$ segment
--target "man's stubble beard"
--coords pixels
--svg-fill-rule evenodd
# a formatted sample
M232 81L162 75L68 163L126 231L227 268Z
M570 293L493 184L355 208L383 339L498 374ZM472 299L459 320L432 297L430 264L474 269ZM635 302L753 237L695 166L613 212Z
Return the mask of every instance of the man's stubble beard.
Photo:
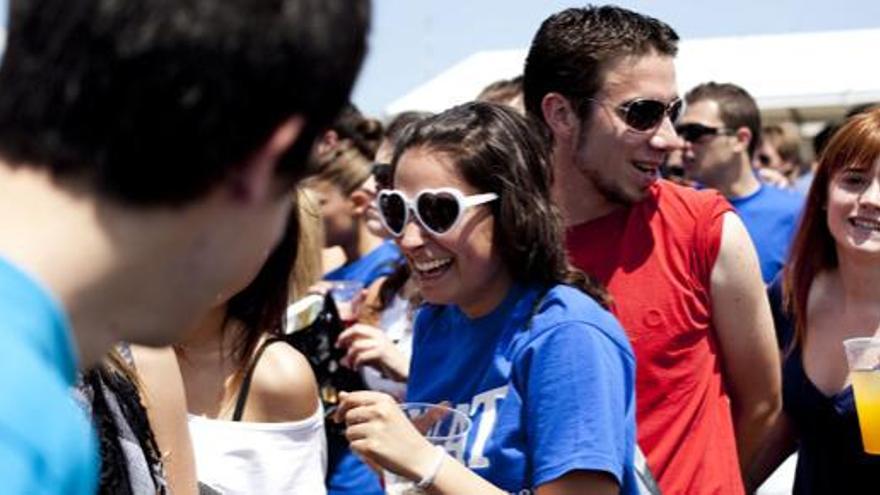
M644 198L644 194L638 198L631 198L620 186L605 178L598 172L594 170L586 170L581 173L585 173L595 189L604 199L610 203L621 206L630 206Z
M629 198L623 188L602 176L598 170L588 165L588 156L587 147L586 130L588 123L584 123L579 133L574 156L575 163L573 167L577 173L583 174L586 179L592 184L594 190L608 202L620 206L629 206L643 199L644 195L639 198Z

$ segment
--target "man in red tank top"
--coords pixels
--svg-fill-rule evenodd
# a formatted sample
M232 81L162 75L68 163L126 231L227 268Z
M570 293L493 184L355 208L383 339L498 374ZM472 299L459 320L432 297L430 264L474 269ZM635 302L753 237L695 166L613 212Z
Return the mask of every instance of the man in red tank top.
M614 311L627 331L636 353L638 441L664 494L743 494L741 468L748 466L780 405L779 363L770 313L754 248L743 225L725 199L715 192L697 191L659 179L659 172L669 153L684 146L672 127L681 110L673 63L679 36L662 21L616 7L570 8L546 19L533 40L525 67L524 88L527 111L541 123L552 143L555 178L554 194L566 220L568 248L573 264L605 283L614 299Z

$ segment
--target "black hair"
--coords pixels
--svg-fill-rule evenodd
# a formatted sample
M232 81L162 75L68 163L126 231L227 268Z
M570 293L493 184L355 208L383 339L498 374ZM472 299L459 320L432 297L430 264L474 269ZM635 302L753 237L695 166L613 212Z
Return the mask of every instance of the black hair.
M73 0L11 0L7 42L0 75L0 155L14 166L47 169L55 179L74 182L99 195L127 204L143 206L184 204L203 195L241 165L260 147L278 126L294 115L303 116L306 124L297 141L279 162L279 173L291 183L307 172L306 159L316 136L331 123L347 99L365 53L370 6L368 0L333 2L321 0Z
M342 110L332 126L340 139L348 139L359 152L368 160L373 160L384 136L382 123L378 120L364 116L355 105L349 103Z
M470 102L417 122L408 128L397 145L392 165L396 167L400 157L408 148L421 148L442 153L450 158L466 181L480 191L496 193L500 199L489 204L495 219L494 239L504 264L513 279L519 282L549 286L560 283L576 286L607 307L610 301L602 286L569 264L564 247L561 217L550 196L552 176L547 145L525 118L509 107L492 103Z
M880 107L880 102L868 102L855 105L848 109L845 115L844 119L848 119L863 113L866 113L879 107Z
M388 121L385 131L385 138L394 146L402 135L404 130L411 124L418 121L433 115L431 112L419 111L406 111L396 115Z
M836 122L828 122L823 127L812 139L812 146L815 159L818 160L834 133L840 128L841 124Z
M566 97L573 105L580 118L585 119L589 114L589 99L596 95L604 83L604 73L607 66L625 56L656 54L671 56L676 56L679 37L669 25L655 18L615 6L588 6L580 8L570 8L552 15L543 22L533 39L526 60L523 77L523 88L526 112L540 122L544 122L541 102L546 94L556 92ZM545 137L549 137L548 130L544 128Z

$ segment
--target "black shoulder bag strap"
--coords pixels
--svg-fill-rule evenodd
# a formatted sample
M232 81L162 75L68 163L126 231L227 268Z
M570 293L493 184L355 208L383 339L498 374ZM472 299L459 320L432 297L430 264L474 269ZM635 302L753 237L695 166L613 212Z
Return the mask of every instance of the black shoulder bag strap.
M242 380L242 384L238 393L235 409L231 420L236 422L240 421L244 411L254 371L259 360L266 348L272 343L283 341L283 339L276 337L271 337L262 344L257 351Z

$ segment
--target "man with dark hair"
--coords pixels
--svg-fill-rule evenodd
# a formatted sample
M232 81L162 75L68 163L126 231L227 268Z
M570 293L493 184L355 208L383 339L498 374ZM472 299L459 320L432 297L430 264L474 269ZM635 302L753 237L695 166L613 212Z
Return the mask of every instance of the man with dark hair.
M304 166L314 138L346 102L365 53L369 11L368 1L286 0L199 0L122 2L106 0L12 0L0 82L0 346L0 473L4 493L93 493L95 485L97 454L91 429L68 392L77 370L96 364L116 340L152 345L171 344L219 301L242 289L255 275L282 234L292 203L290 192L295 182L308 172Z
M686 109L676 130L685 142L682 161L687 176L703 185L717 190L731 202L742 220L756 248L764 282L769 284L784 265L803 205L803 197L791 190L785 190L761 183L757 178L751 164L760 139L761 125L760 113L754 100L745 90L735 85L710 82L697 86L685 95Z
M638 441L663 492L697 494L744 493L740 467L748 465L780 405L779 364L769 310L755 253L744 227L727 202L715 192L697 191L659 179L659 169L670 153L684 146L672 127L681 110L673 62L679 37L666 23L622 8L605 6L567 9L546 19L533 39L524 69L525 108L542 126L552 143L555 174L554 193L568 226L567 244L573 263L605 283L615 301L614 310L632 341L637 361Z

